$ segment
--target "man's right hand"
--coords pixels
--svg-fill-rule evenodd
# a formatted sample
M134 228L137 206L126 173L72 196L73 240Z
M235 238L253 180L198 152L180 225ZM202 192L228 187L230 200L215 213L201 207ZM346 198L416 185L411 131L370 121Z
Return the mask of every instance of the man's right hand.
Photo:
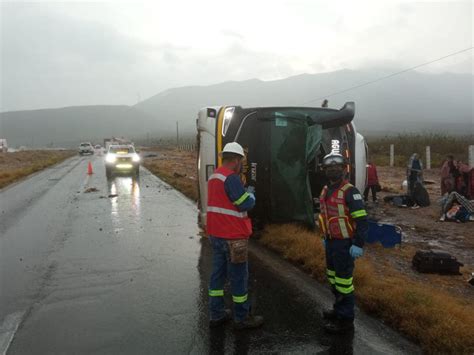
M327 247L327 240L326 239L322 239L322 244L324 249L328 248Z

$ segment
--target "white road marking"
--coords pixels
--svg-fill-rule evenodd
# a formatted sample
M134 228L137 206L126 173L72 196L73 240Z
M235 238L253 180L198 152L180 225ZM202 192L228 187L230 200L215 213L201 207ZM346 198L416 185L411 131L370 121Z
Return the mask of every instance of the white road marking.
M0 355L6 355L7 351L22 320L25 312L16 312L6 316L4 320L0 325Z

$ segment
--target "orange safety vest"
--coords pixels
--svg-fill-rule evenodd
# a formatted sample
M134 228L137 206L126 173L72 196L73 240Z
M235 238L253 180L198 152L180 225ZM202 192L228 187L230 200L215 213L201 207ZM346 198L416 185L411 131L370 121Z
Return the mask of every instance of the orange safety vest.
M246 212L241 212L230 200L226 193L224 184L228 176L234 174L234 171L222 166L221 166L211 175L208 181L208 201L206 222L207 226L207 235L229 239L239 239L248 238L252 233L252 226L251 221Z
M344 181L339 188L335 189L331 196L327 196L328 188L326 185L323 189L320 196L320 207L319 224L320 230L324 238L337 239L343 239L352 238L354 234L355 224L350 214L349 208L346 203L346 197L347 191L354 186L346 181Z

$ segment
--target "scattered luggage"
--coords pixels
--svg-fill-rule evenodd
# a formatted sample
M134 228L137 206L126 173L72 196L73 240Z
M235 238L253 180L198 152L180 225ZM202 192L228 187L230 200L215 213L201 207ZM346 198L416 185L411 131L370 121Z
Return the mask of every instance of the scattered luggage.
M464 265L458 261L455 257L446 252L438 250L418 250L413 258L412 263L412 267L419 272L424 273L428 273L449 274L460 275L460 267Z
M389 195L391 196L386 196L382 199L387 203L391 203L395 206L400 207L410 207L414 205L414 203L410 196L406 195Z
M415 203L421 207L426 207L430 205L430 200L429 195L422 183L418 182L416 182L414 186L413 193L413 199Z
M386 248L392 248L397 244L401 244L402 240L402 231L400 227L392 224L387 223L383 223L370 220L367 222L369 223L367 243L372 243L379 242Z

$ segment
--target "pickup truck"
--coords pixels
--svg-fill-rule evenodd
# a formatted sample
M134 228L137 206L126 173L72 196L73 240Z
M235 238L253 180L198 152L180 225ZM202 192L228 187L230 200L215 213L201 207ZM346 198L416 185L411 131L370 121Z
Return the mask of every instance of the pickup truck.
M109 179L114 173L129 174L135 175L138 178L141 158L135 150L134 146L130 144L120 145L110 145L107 152L105 157L106 175Z
M93 155L94 153L94 149L91 143L89 142L82 142L84 143L80 143L78 150L80 156L87 154Z

